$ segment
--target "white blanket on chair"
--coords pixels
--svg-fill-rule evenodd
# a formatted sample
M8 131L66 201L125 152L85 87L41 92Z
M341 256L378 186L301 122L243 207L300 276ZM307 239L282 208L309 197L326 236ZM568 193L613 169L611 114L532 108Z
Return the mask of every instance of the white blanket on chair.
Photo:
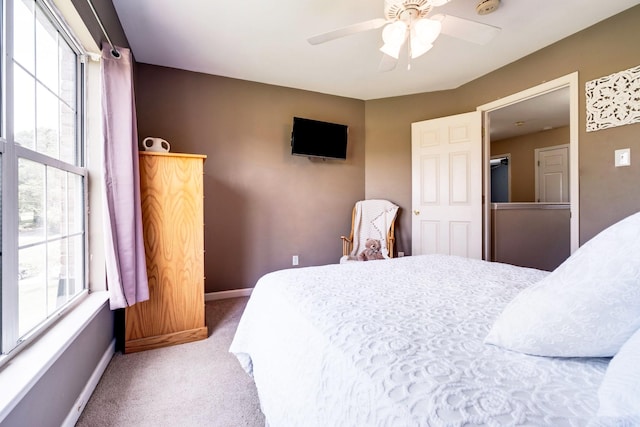
M352 250L350 256L355 257L365 249L365 243L368 238L379 240L381 244L381 252L385 258L389 258L386 238L389 229L397 213L398 206L386 200L371 199L357 202L355 206L354 229L354 238Z

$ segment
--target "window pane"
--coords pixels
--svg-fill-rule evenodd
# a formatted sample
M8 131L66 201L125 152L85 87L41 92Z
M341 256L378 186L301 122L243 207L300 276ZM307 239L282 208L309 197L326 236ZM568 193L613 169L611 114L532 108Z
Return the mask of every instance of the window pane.
M84 289L84 238L81 234L65 240L67 243L65 247L67 251L61 259L61 271L64 272L64 276L61 276L59 281L60 285L58 293L64 292L67 301L79 293Z
M77 160L76 127L77 120L76 119L77 66L77 56L61 36L59 39L60 61L60 115L60 160L73 164L78 164Z
M69 275L69 281L70 285L69 289L70 295L76 295L83 291L85 287L85 265L84 261L85 247L85 240L83 235L78 235L70 238L69 241L68 269Z
M19 290L18 294L19 302L19 335L22 336L28 332L38 324L46 319L47 311L47 303L46 276L45 265L43 261L46 260L46 248L45 244L38 245L20 249L18 254L19 262ZM38 230L32 230L26 233L38 233Z
M71 164L79 164L76 160L78 156L76 154L77 151L76 146L76 119L75 112L69 108L66 104L61 102L60 105L61 109L60 124L60 160L64 161Z
M58 33L42 11L38 8L36 14L36 76L38 80L46 85L53 93L58 94L59 81L58 76L59 65L58 60Z
M47 189L46 193L47 205L47 219L46 217L48 239L55 239L67 234L67 197L66 172L51 167L47 167Z
M25 159L19 159L18 184L19 238L18 268L19 288L19 334L22 336L46 318L46 275L45 266L46 254L44 222L45 166Z
M82 201L82 177L50 166L46 166L26 159L19 159L19 209L20 217L19 240L19 334L23 335L45 320L63 305L84 289L84 243ZM77 234L69 236L70 227Z
M65 270L66 268L64 261L67 251L67 239L49 241L47 245L47 270L48 268L47 282L48 294L47 315L52 314L58 308L68 301L64 279L67 275Z
M31 149L35 149L35 80L19 66L14 65L14 126L15 142L23 146Z
M18 184L19 238L19 245L23 246L32 241L37 236L41 242L44 240L44 211L45 189L44 185L45 175L45 166L25 159L19 159Z
M59 40L60 58L60 97L71 109L76 110L76 59L77 59L76 55L64 39L60 36Z
M84 250L83 240L81 236L74 236L74 237L51 241L48 245L49 293L49 299L48 314L50 315L84 289L83 249Z
M84 228L84 216L83 211L84 201L84 197L82 181L82 177L74 174L68 173L68 202L69 206L68 213L68 220L69 234L81 233Z
M59 153L58 140L59 106L58 98L38 82L37 87L37 139L36 148L38 152L57 158Z
M19 0L14 3L14 56L15 60L31 73L35 75L34 63L35 54L34 31L34 4L33 0Z

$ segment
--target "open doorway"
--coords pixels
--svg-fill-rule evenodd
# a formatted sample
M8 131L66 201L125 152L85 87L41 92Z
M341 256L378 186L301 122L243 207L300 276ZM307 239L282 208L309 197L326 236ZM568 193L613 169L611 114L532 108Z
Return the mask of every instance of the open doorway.
M511 155L510 153L500 154L493 154L492 152L490 162L491 203L507 203L511 201L511 171L510 162Z
M563 134L562 140L569 148L568 196L569 202L565 205L567 221L569 225L569 241L566 249L571 254L579 245L578 138L578 81L577 72L478 107L482 113L484 122L484 193L486 202L483 207L484 251L485 259L493 259L492 209L496 204L492 188L491 176L495 161L491 164L492 157L500 157L503 153L510 152L509 169L511 176L509 187L509 200L512 204L508 206L501 195L499 204L506 204L501 208L516 208L515 203L528 204L537 204L536 187L533 183L538 171L534 166L534 149L525 154L523 144L506 144L518 140L533 140L542 141L548 145L557 145L557 134ZM526 246L529 242L518 242ZM502 145L494 143L503 140ZM528 133L535 136L525 137ZM554 107L562 110L554 111ZM559 206L549 206L555 209Z

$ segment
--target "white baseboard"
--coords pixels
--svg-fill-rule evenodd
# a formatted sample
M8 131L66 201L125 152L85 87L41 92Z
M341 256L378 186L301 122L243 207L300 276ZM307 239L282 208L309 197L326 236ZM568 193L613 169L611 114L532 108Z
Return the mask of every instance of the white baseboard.
M240 297L246 297L251 295L253 288L246 288L244 289L240 289L224 291L205 293L205 301L209 301Z
M61 427L73 427L77 422L89 399L93 393L97 385L108 365L115 353L115 340L114 338L93 372L89 380L64 421Z

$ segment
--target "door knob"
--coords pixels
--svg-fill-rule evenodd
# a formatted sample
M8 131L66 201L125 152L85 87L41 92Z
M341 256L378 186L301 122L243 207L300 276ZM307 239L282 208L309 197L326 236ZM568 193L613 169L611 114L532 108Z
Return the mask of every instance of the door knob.
M420 213L420 211L419 210L415 210L412 212L416 215L419 215Z

